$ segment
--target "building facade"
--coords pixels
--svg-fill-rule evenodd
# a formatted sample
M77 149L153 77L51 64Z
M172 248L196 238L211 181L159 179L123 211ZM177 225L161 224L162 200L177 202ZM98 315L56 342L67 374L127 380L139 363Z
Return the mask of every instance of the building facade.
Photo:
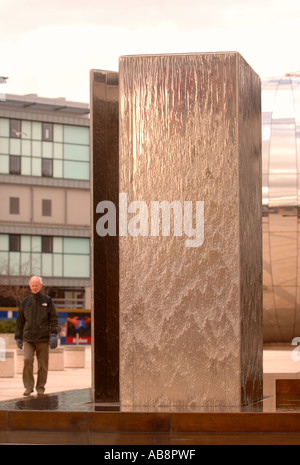
M64 99L47 99L32 95L21 96L15 95L6 95L6 99L0 102L0 241L1 307L11 301L9 288L28 286L28 276L39 275L43 277L46 288L55 300L58 308L79 309L90 309L90 205L89 104L69 102Z

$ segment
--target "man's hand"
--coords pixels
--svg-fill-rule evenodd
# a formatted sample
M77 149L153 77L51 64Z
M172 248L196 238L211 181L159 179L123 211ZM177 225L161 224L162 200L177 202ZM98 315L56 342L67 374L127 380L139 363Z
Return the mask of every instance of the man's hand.
M23 343L22 339L16 339L16 343L17 347L21 350L23 347Z
M54 349L56 348L58 343L57 344L57 339L56 334L51 334L50 336L49 343L50 349Z

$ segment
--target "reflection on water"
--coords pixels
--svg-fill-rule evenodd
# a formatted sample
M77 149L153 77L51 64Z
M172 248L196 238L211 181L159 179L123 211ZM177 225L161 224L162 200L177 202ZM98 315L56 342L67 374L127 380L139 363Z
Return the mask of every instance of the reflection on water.
M0 402L0 410L32 410L55 411L55 410L64 411L82 410L86 411L93 410L91 389L83 389L81 390L76 390L40 395L35 396L35 395L28 396L21 398Z
M59 410L59 395L46 395L35 397L28 396L30 398L22 399L16 401L15 406L16 410Z
M300 412L300 395L288 396L266 396L259 401L253 404L241 407L223 407L219 406L203 407L200 406L196 407L177 408L163 407L152 408L148 407L121 408L118 403L100 403L94 404L91 399L91 389L69 391L40 396L32 396L8 401L0 402L0 411L35 411L88 412L111 412L144 413L241 413L267 413L279 411L288 411Z

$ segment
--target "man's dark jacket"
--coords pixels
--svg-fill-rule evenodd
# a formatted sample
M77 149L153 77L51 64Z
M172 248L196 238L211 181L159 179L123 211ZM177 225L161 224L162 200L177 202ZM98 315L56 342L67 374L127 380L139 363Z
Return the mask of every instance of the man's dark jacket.
M49 341L50 334L58 334L58 319L56 309L51 297L48 296L41 293L31 294L23 300L19 309L16 322L15 339L20 339L26 342L40 342Z

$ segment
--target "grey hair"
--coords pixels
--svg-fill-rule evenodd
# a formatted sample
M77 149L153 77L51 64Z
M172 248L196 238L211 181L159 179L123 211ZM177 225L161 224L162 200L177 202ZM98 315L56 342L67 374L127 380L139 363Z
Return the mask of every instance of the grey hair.
M41 285L43 284L42 279L41 277L37 276L32 276L29 281L29 286L33 278L34 279L38 279Z

